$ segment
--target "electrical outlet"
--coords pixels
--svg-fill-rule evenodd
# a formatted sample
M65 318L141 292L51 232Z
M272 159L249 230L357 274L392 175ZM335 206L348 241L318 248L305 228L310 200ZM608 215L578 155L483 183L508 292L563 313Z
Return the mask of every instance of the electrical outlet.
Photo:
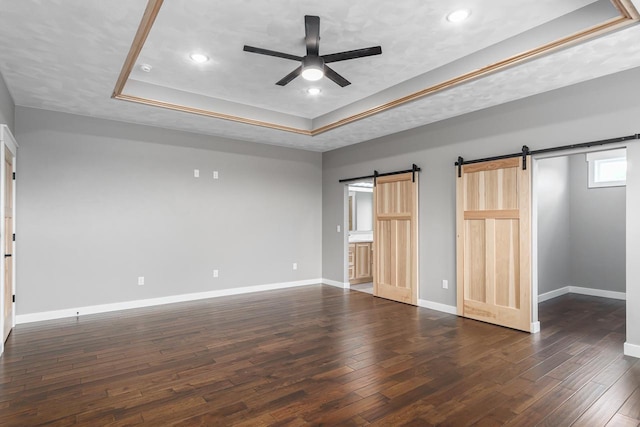
M213 276L214 278L218 278L219 276L219 272L216 268L214 271L213 269Z
M337 232L340 233L341 231L341 226L339 225L337 225Z
M297 270L298 266L297 263L293 263L293 270Z
M442 288L444 289L448 289L448 280L444 279L442 281Z
M199 173L199 169L194 169L194 178L199 178L200 174Z
M213 171L213 179L217 179L216 180L219 178L218 171Z
M145 280L144 276L139 276L138 279L138 285L141 286L145 284Z

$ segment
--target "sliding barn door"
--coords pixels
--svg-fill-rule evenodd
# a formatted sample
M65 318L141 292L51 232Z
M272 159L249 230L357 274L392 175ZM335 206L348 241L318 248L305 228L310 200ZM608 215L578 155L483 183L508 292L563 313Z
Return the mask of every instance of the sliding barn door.
M418 218L417 214L418 198L418 185L413 173L377 177L374 194L374 295L380 297L414 305L417 305L418 277Z
M457 179L457 310L459 315L520 330L531 331L531 294L530 185L530 167L523 169L522 157L466 165L462 167L462 176ZM530 159L526 162L531 165Z

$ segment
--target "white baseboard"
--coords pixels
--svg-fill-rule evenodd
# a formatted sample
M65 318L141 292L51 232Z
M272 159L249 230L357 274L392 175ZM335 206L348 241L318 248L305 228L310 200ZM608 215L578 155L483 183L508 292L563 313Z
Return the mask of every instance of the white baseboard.
M570 292L585 295L594 296L613 299L626 300L626 293L622 292L611 291L598 289L587 288L574 286L570 286Z
M570 293L570 286L565 286L565 287L555 290L542 294L538 295L538 302L540 303L560 296Z
M535 334L540 332L541 326L539 321L537 321L531 323L531 328L530 332Z
M542 302L564 295L568 293L572 293L592 296L615 299L622 300L626 300L626 293L620 292L589 288L574 286L565 286L565 287L542 294L538 295L538 303Z
M20 324L40 321L51 320L81 315L95 314L115 311L174 303L191 301L256 292L281 289L318 284L322 283L322 279L311 279L307 280L279 283L269 284L202 292L147 299L106 304L71 308L59 310L16 315L16 324Z
M418 302L418 306L421 307L430 309L450 314L457 315L457 307L425 300L419 299Z
M626 342L624 344L624 355L633 357L638 358L640 358L640 345L633 344Z
M351 287L350 286L349 282L343 283L344 282L335 281L330 279L322 278L321 281L324 284L344 289L348 289Z

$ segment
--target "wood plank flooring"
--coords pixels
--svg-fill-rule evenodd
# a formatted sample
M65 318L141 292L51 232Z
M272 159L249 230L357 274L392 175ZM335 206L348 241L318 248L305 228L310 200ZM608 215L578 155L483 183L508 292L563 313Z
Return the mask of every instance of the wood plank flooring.
M0 426L56 425L117 426L144 424L189 426L194 425L296 426L300 425L451 426L640 426L640 360L622 356L625 333L625 302L570 294L540 304L541 334L531 335L421 308L383 300L364 293L318 285L16 326L8 340L4 356L0 360Z

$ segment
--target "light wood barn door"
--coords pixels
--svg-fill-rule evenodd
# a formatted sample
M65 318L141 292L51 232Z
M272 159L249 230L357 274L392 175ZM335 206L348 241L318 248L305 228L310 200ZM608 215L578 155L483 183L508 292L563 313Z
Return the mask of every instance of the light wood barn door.
M377 178L374 190L374 295L380 297L414 305L417 305L418 279L418 217L417 213L418 199L418 185L413 173L391 175Z
M4 243L5 264L4 279L4 304L3 311L4 321L3 342L7 339L12 329L13 319L13 258L13 181L13 154L7 149L5 148L5 184L4 195L5 199L4 206L5 236Z
M462 176L457 179L457 312L462 316L520 330L531 331L531 281L530 198L531 168L523 169L522 157L499 160L462 166ZM526 164L531 165L529 157Z

